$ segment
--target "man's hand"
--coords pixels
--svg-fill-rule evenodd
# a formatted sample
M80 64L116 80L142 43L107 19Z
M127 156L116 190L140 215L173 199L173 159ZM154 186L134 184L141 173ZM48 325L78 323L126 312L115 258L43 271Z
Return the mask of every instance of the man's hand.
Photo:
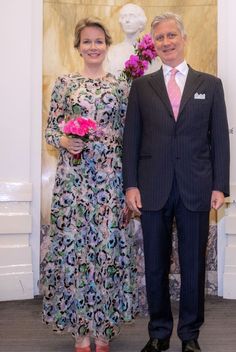
M141 215L140 209L142 208L141 197L139 189L134 187L135 188L130 188L126 190L126 193L125 200L128 207L135 215Z
M222 192L218 191L212 191L211 202L211 207L216 210L218 210L224 203L224 194Z

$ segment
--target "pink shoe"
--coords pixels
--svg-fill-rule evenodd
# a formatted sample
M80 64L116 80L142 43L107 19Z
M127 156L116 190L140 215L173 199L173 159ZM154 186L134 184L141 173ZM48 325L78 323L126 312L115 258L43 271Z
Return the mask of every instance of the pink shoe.
M75 348L75 352L91 352L91 350L90 346L81 347L77 346Z
M109 352L110 351L109 344L103 345L96 344L96 352Z

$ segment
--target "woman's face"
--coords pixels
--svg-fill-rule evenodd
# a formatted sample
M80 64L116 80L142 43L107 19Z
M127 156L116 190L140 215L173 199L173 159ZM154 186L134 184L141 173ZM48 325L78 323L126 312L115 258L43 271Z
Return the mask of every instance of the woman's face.
M82 30L80 36L80 40L79 51L81 55L84 60L85 64L90 65L94 65L101 66L105 58L107 51L108 48L105 39L105 35L104 31L100 28L96 26L90 26L92 27L87 27Z

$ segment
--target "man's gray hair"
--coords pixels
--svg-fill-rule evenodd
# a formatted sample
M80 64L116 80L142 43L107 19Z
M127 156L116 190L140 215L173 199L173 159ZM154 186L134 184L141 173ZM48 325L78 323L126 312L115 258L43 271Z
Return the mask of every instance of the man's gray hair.
M157 25L165 21L172 20L173 20L176 22L177 26L181 33L182 37L186 36L186 32L184 26L183 21L180 15L171 12L167 12L161 15L157 15L153 20L151 24L151 34L153 37L154 31Z

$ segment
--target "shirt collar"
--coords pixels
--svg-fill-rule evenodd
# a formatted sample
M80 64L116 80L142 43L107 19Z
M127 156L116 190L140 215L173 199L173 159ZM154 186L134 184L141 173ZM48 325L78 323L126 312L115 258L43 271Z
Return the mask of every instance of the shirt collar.
M177 66L176 67L176 68L179 72L185 76L187 75L189 68L186 61L185 60ZM163 72L165 78L168 74L169 74L173 67L171 67L165 64L162 64Z

